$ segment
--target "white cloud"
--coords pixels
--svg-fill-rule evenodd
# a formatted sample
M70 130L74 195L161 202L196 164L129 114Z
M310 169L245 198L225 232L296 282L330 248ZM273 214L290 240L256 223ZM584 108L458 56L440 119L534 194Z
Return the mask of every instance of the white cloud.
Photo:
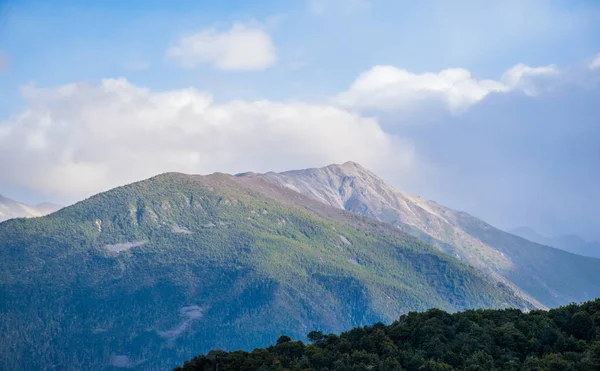
M530 67L523 64L518 64L504 73L501 79L503 83L507 85L512 90L517 89L521 90L526 94L532 96L539 94L542 89L537 79L557 76L560 72L556 66L552 65L537 67Z
M462 110L479 101L492 92L503 92L508 90L507 86L497 81L473 79L469 71L460 68L446 69L438 73L429 73L417 74L391 66L376 66L360 75L353 83L348 90L337 97L337 101L343 106L372 109L389 110L400 109L430 99L440 99L447 108L454 112Z
M207 29L195 34L184 36L168 49L167 56L178 60L185 68L192 68L203 63L208 63L221 70L260 70L265 69L273 65L277 59L275 47L269 34L257 23L247 24L235 23L229 31L219 32L213 28Z
M500 81L492 80L476 80L467 69L453 68L443 70L437 73L427 73L417 74L392 66L376 66L363 73L353 82L348 90L340 94L335 98L336 102L345 107L360 109L388 111L400 110L428 102L435 101L439 102L452 113L460 113L492 93L505 93L515 90L520 90L529 95L536 95L542 88L538 78L558 75L559 71L555 66L531 67L520 64L505 72Z
M590 62L588 66L590 70L600 69L600 53L599 53L595 55L595 56Z
M134 85L123 79L106 79L98 85L71 84L53 88L24 87L22 92L28 104L27 109L0 125L0 171L3 175L2 181L13 186L26 187L44 195L71 201L122 184L169 171L195 173L281 170L354 160L379 170L393 158L393 170L409 169L413 160L413 149L410 143L384 133L375 119L366 118L333 106L265 101L235 101L216 105L210 94L193 89L154 92Z

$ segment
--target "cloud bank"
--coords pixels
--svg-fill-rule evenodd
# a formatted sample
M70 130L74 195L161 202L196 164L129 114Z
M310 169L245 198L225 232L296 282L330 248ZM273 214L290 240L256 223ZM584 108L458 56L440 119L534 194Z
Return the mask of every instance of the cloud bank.
M385 133L376 121L331 105L261 101L233 101L222 104L215 103L211 95L193 88L160 92L155 92L134 85L125 79L105 79L98 85L79 83L50 88L25 87L22 91L29 108L0 125L0 168L3 174L2 181L32 190L42 194L72 201L112 187L170 171L193 173L283 170L312 164L321 165L353 159L378 169L392 157L395 161L389 165L399 171L411 165L413 150L409 143Z
M471 71L460 68L445 69L437 73L426 73L418 74L392 66L376 66L361 74L351 85L348 90L338 95L335 100L344 107L385 111L401 110L428 101L434 100L438 101L449 111L455 113L463 112L475 103L479 102L492 93L507 93L518 89L529 95L537 95L540 90L537 78L558 75L559 71L555 66L531 67L522 64L518 64L505 72L500 80L478 80L472 77Z

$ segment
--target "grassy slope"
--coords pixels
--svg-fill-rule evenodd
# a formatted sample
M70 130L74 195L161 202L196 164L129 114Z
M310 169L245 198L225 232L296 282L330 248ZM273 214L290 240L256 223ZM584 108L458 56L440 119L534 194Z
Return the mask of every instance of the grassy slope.
M211 348L249 348L270 343L283 331L297 337L315 328L336 331L380 320L389 321L408 311L436 307L451 311L476 307L525 306L507 288L495 286L476 272L414 238L406 236L385 225L317 204L251 177L243 179L217 174L207 177L193 177L180 174L167 174L106 192L44 218L13 220L0 224L0 334L0 369L36 369L52 366L62 369L103 369L112 361L158 370ZM131 242L145 243L117 254L107 251L106 246Z

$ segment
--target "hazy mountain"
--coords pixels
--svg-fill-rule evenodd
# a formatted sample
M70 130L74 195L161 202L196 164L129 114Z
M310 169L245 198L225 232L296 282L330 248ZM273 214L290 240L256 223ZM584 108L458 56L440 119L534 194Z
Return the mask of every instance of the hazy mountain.
M568 235L553 237L546 237L539 234L531 228L527 227L520 227L508 231L508 232L534 242L545 245L554 247L577 254L585 256L600 258L600 242L589 242L578 236L574 235Z
M237 177L229 175L191 176L180 174L166 174L106 192L42 218L10 220L0 224L0 369L105 369L113 367L131 367L164 371L187 358L210 349L249 349L270 344L284 332L299 338L314 329L335 332L378 321L390 322L408 311L436 307L449 311L482 307L534 308L510 289L448 255L390 225L335 208L251 174Z
M600 260L580 256L538 244L502 231L464 212L456 211L397 189L356 163L350 162L340 165L333 165L322 168L263 174L264 178L311 197L326 204L388 223L431 243L440 249L481 270L497 281L510 285L524 296L529 295L543 304L550 307L568 303L585 301L600 296Z
M24 204L0 195L0 222L13 218L24 217L37 217L46 215L59 210L62 206L50 203L43 203L36 205L30 205Z

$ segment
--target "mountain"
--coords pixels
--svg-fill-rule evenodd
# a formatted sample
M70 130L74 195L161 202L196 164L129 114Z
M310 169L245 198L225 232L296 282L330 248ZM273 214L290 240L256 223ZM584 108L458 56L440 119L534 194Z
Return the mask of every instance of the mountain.
M546 237L539 234L531 228L527 227L520 227L507 231L510 233L540 244L550 246L576 254L591 257L600 258L600 242L589 242L578 236L574 235L568 235L553 237Z
M62 206L50 203L43 203L36 205L29 205L21 203L0 195L0 222L13 218L26 217L37 217L46 215L54 212L62 208Z
M448 370L486 371L491 370L576 370L595 371L600 369L600 299L580 305L570 305L548 311L538 311L526 313L516 310L485 310L469 311L451 314L434 308L423 313L409 313L387 326L381 323L353 329L337 335L312 332L308 334L309 345L299 341L293 341L289 336L281 336L273 346L248 352L224 352L216 350L193 358L173 371L185 371L241 370L245 371L282 370L298 371L307 370Z
M0 369L24 369L97 370L127 367L161 371L209 349L249 349L271 343L284 332L297 338L316 328L330 333L380 321L390 322L403 313L435 307L451 312L468 308L535 308L534 304L517 295L508 287L392 226L330 206L252 174L196 176L170 173L108 191L41 218L8 220L0 226Z
M281 173L267 173L260 176L276 184L284 186L331 206L383 221L434 245L441 250L480 270L496 281L510 286L525 299L529 297L547 307L554 307L572 302L582 302L600 296L600 260L576 255L554 248L538 244L500 230L464 212L456 211L431 201L424 200L395 188L368 170L352 161L341 165L331 165L323 168L289 171Z

